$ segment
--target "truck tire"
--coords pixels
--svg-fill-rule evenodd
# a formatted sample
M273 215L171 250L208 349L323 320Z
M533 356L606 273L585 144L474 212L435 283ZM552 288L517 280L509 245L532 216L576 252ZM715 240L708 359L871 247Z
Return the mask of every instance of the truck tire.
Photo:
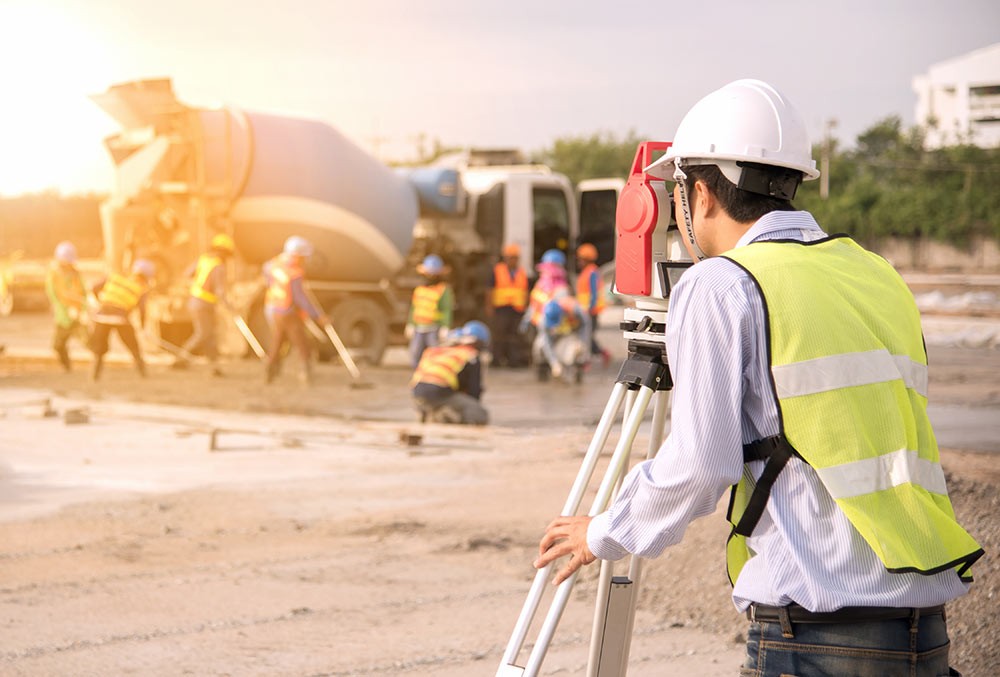
M330 315L334 328L355 361L366 361L372 364L379 364L383 357L389 338L389 323L387 313L378 303L366 298L347 298L336 305Z

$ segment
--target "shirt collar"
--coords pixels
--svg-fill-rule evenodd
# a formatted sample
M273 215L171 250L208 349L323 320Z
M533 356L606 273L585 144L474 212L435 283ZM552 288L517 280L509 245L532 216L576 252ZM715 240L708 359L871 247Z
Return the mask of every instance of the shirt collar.
M826 233L822 230L811 214L805 211L773 211L766 214L753 224L736 243L736 247L742 247L758 240L791 239L810 241L824 237Z

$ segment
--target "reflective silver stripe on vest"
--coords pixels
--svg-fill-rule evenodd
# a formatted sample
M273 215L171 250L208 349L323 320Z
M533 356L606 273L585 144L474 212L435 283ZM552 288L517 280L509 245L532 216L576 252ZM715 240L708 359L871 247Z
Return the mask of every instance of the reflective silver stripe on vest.
M917 451L903 449L876 457L816 470L824 484L834 499L845 499L872 493L908 483L924 488L931 493L947 495L947 491L943 471L940 464L919 458Z
M813 394L837 389L902 379L907 386L926 398L928 379L927 367L912 360L906 355L891 355L885 348L871 351L848 353L812 359L785 365L780 365L772 367L778 398L786 398Z

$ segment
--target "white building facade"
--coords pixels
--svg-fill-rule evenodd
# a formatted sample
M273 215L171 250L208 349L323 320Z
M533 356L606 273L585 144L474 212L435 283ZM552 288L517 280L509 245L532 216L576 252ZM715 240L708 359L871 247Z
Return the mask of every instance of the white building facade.
M925 147L932 148L967 143L986 148L1000 147L1000 43L930 66L928 73L914 77L912 85L917 97L915 115L916 123L927 130Z

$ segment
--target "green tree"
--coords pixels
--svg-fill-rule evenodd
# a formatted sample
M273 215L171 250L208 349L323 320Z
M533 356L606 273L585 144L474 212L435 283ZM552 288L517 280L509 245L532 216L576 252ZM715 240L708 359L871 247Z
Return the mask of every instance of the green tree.
M638 146L645 138L638 135L634 131L630 131L620 139L612 132L601 131L588 135L558 137L551 146L541 151L537 159L550 167L555 171L565 174L574 184L582 180L591 178L614 177L627 178Z

